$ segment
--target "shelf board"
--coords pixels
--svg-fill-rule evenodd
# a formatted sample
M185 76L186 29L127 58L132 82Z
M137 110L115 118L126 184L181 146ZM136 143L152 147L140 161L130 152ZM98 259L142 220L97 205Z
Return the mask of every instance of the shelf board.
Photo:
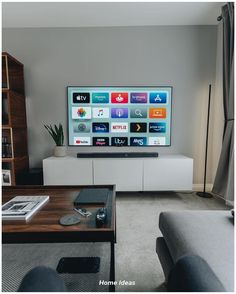
M2 162L13 162L14 160L14 158L2 158Z
M11 129L15 130L16 129L26 129L27 131L27 127L25 126L20 126L22 125L18 126L14 126L14 127L10 125L2 125L2 129L7 129L5 130Z
M2 52L2 56L6 57L7 56L8 57L21 66L25 66L23 64L11 55L10 54L6 52Z
M16 157L10 158L2 158L2 162L11 162L20 160L27 159L27 158L26 154L25 156Z
M12 93L14 96L14 94L18 96L23 96L21 97L25 98L25 95L21 93L14 90L12 90L8 88L2 88L2 92L5 93Z

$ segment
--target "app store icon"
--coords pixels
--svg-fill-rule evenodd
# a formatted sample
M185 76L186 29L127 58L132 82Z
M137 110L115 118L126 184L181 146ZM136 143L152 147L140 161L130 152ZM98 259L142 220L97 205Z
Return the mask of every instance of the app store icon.
M167 102L167 94L169 93L165 92L154 92L150 93L150 98L149 96L150 100L149 99L150 103L162 104L166 104Z

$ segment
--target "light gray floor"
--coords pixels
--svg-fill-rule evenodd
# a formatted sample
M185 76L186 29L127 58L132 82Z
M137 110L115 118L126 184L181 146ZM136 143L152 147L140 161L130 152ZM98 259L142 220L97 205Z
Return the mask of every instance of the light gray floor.
M158 259L155 250L155 246L156 238L161 235L158 226L158 218L161 211L172 210L194 210L209 209L217 210L230 208L225 206L223 201L213 198L209 199L205 199L195 196L195 193L153 192L148 193L117 193L117 233L116 256L116 279L119 283L120 281L135 282L135 285L117 285L116 291L129 292L151 292L156 291L160 292L165 291L164 283L164 276ZM15 291L23 275L34 265L45 263L47 265L55 268L58 261L58 256L97 256L101 255L101 269L100 273L93 276L86 275L83 279L83 285L81 285L81 276L63 276L70 291L84 291L88 285L90 291L94 291L96 284L99 279L107 279L108 273L107 268L104 264L109 263L109 246L106 244L95 248L95 244L85 245L87 244L34 244L36 251L28 245L4 245L2 250L3 288L4 291ZM90 278L96 283L94 284L89 283ZM99 288L100 291L106 290Z

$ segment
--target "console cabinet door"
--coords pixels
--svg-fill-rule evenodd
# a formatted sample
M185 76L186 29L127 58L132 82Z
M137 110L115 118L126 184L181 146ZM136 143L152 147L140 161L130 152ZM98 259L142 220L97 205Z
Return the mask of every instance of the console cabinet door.
M142 191L143 189L142 178L143 180L143 162L142 160L122 158L114 159L101 159L94 159L94 185L109 184L116 184L116 191Z
M92 160L88 159L80 159L69 157L65 157L61 158L57 157L51 157L43 160L44 185L93 185L93 177Z
M178 156L174 157L175 156L168 157L160 156L159 158L153 159L144 159L144 191L150 191L185 190L192 190L193 172L193 159L189 158L183 156L179 157Z

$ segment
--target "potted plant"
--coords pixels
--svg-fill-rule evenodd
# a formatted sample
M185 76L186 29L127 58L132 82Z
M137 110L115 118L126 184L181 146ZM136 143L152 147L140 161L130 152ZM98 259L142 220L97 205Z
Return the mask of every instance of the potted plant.
M54 129L52 125L44 125L44 126L49 133L53 139L56 145L54 149L54 156L58 157L62 157L66 156L66 146L63 145L64 141L64 135L63 128L61 123L59 123L59 126L55 125L54 124Z

